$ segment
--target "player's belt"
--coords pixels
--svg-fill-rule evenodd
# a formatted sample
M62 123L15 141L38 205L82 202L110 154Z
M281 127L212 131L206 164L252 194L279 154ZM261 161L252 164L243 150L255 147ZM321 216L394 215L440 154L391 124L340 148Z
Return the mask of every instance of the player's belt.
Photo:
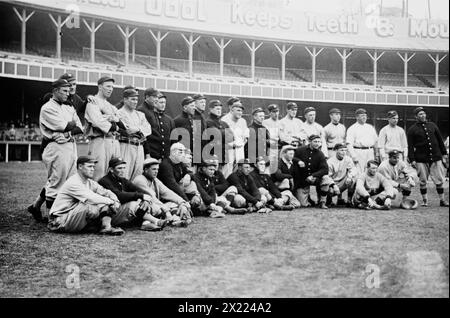
M143 145L144 142L137 139L120 138L119 141L120 143L124 143L133 145L138 146Z
M114 139L118 138L114 135L111 135L107 134L109 135L105 135L91 136L90 139L102 138L105 139Z
M369 149L373 149L375 147L361 147L355 146L352 148L357 149L361 149L365 150Z

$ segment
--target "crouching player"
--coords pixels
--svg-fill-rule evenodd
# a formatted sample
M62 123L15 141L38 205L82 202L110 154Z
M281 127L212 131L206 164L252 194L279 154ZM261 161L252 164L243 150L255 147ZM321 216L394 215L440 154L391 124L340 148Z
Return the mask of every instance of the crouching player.
M338 143L333 148L333 152L334 156L327 160L329 171L329 177L333 180L333 184L330 186L329 193L327 197L327 205L332 205L332 197L338 196L337 203L338 206L344 206L351 202L354 192L357 170L351 157L347 155L347 150L345 144ZM348 201L343 200L342 193L347 190L347 195Z
M392 199L394 199L398 193L391 184L391 182L378 172L379 163L374 160L369 160L367 163L367 168L364 173L359 176L356 183L355 193L352 200L353 205L358 208L365 209L390 209L392 204Z
M418 206L418 202L415 200L409 200L408 197L411 193L411 188L415 186L414 176L414 172L404 161L400 160L400 152L396 150L393 150L388 153L388 160L383 161L378 168L378 172L391 182L392 186L403 194L403 198L399 194L393 202L393 206L397 207L401 207L407 209L413 209Z
M300 207L300 203L294 196L290 190L285 190L281 192L272 180L270 175L266 173L268 164L270 166L270 161L266 161L264 157L257 157L254 169L251 173L251 175L255 182L258 188L261 195L265 197L268 204L277 210L291 210Z
M143 169L143 174L136 177L133 181L134 184L145 193L151 196L151 215L158 217L165 217L169 225L177 227L185 227L191 223L192 223L192 217L191 206L187 201L163 184L157 177L159 170L159 160L152 158L148 158L144 160Z

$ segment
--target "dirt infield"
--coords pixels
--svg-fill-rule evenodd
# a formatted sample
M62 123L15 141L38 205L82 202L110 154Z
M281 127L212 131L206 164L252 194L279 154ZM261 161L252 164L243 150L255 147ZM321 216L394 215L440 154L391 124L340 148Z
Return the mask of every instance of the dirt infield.
M314 209L302 209L289 212L283 211L265 215L228 216L223 219L196 218L194 224L187 228L167 228L157 234L131 229L122 237L104 237L93 234L71 235L49 233L43 225L35 223L26 211L26 207L38 193L45 180L45 172L41 163L0 163L0 297L268 297L428 297L448 297L449 221L449 209L438 207L438 200L434 190L430 191L430 207L413 211L398 210L388 211L365 211L350 209L332 209L325 211ZM79 269L79 286L73 283L73 268ZM417 188L414 197L418 197Z

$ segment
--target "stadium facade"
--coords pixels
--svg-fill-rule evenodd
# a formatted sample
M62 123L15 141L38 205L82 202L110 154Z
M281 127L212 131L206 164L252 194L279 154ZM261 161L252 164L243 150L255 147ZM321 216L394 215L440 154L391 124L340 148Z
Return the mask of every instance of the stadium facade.
M244 97L247 115L257 106L265 107L270 103L279 103L284 114L286 101L296 101L302 109L311 105L318 109L318 121L324 124L328 122L327 109L338 106L344 111L344 122L348 125L352 120L354 110L362 106L367 107L371 119L378 129L385 125L386 111L393 109L398 110L405 128L414 121L412 109L418 106L430 107L430 118L438 123L446 136L448 129L449 84L448 79L448 21L381 15L364 12L360 14L328 16L302 11L298 1L198 0L138 0L134 1L120 0L27 0L23 1L0 1L0 25L4 31L0 37L0 86L4 97L6 118L30 116L37 120L42 95L49 89L49 83L65 72L75 73L81 94L94 93L97 79L105 74L115 78L118 88L130 84L142 90L148 87L154 87L168 93L168 114L175 115L180 112L179 102L184 95L202 92L210 98L225 99L230 96ZM119 102L121 89L117 89L112 98L113 102Z

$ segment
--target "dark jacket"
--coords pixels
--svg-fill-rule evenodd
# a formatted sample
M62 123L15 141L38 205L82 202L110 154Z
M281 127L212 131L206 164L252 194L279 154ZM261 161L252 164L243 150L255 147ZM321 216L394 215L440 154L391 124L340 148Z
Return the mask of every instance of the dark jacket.
M183 190L179 184L180 180L187 174L190 174L186 166L182 163L174 164L170 158L164 158L160 164L158 175L158 179L165 185L170 189L183 198L184 200L189 201Z
M85 116L84 116L86 108L87 102L81 98L78 94L70 95L70 93L66 102L68 104L74 107L81 122L84 127L85 124Z
M231 186L221 171L217 170L216 170L214 175L213 178L214 183L216 192L219 197L223 193Z
M154 107L146 102L145 102L136 109L144 113L148 122L150 123L152 131L151 135L147 136L147 147L143 147L147 151L145 155L149 154L153 158L160 159L167 158L170 154L171 139L170 138L171 131L175 128L174 120L163 112L160 112L154 109Z
M124 178L119 178L115 176L110 172L108 174L101 178L98 182L100 185L116 194L121 204L127 203L133 201L135 201L139 199L143 199L143 192L130 181Z
M281 182L285 179L291 179L291 178L295 180L295 177L298 176L299 172L298 159L294 158L293 158L291 167L289 169L286 163L280 158L278 162L278 167L277 171L273 174L271 176L273 181L277 182Z
M178 137L172 140L175 142L181 142L188 149L193 150L192 145L193 147L194 133L194 120L192 116L187 113L183 111L181 114L174 118L175 128L183 128L185 131L180 131L185 134L186 130L189 134L189 136L185 136L181 134L177 134L173 137Z
M228 124L215 115L211 113L206 121L207 128L213 132L218 131L221 137L220 139L214 139L211 136L209 142L214 141L214 145L219 149L220 149L220 153L211 152L211 155L217 155L221 164L225 163L229 160L226 160L227 156L226 145L226 141L230 142L233 141L233 136ZM228 136L227 138L227 134L229 134Z
M239 194L245 198L248 203L256 204L257 202L261 200L261 196L258 188L255 183L255 182L251 176L246 176L243 172L237 171L230 175L227 179L229 183L237 188Z
M264 173L264 174L259 173L256 169L250 173L255 183L258 188L263 188L267 189L274 198L281 198L281 193L278 188L274 183L270 176L270 175Z
M414 161L424 163L430 163L441 160L443 155L447 154L443 139L438 128L434 123L430 122L420 123L422 122L417 122L412 126L410 127L407 133L408 149L408 157L411 163Z
M305 163L305 168L298 168L299 174L298 178L294 178L294 181L297 181L297 186L301 188L307 187L309 185L305 178L312 176L320 179L324 176L328 174L328 166L324 153L319 149L313 149L308 145L306 146L302 146L297 149L294 156Z
M249 137L248 141L245 145L244 150L247 158L249 158L252 163L256 162L256 158L260 156L268 156L268 152L270 147L270 139L269 130L264 126L253 121L249 126Z
M216 192L214 184L214 180L203 173L200 168L200 170L193 176L193 179L197 186L197 188L204 203L207 206L216 202Z

